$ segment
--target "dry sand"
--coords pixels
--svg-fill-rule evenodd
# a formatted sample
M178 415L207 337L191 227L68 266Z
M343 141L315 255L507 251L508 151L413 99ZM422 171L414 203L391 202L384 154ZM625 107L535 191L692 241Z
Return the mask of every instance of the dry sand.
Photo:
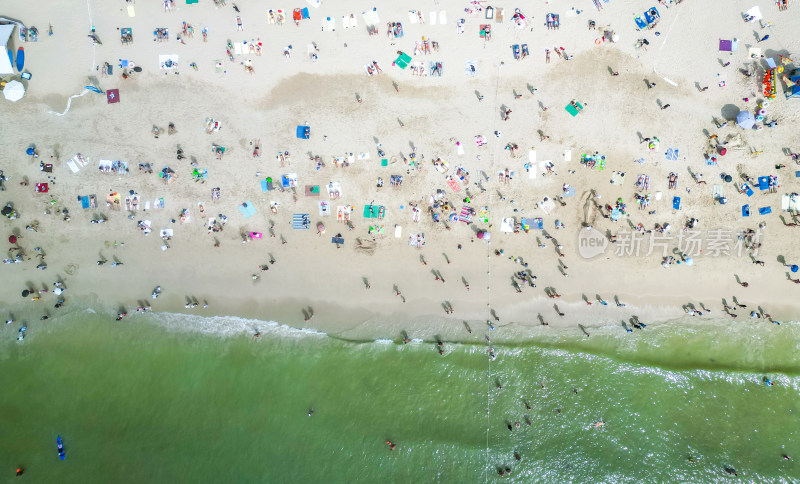
M726 104L753 111L760 96L758 80L741 75L756 35L771 34L760 46L768 53L798 54L798 17L768 1L728 1L723 8L695 0L659 7L662 18L655 30L636 32L633 18L651 4L625 0L613 0L598 12L589 0L555 6L523 7L530 25L520 30L511 19L515 5L504 1L505 22L494 22L491 42L477 35L485 17L465 14L466 2L439 1L422 11L447 11L447 25L410 24L407 7L379 5L379 35L370 38L360 12L373 6L348 0L309 8L312 19L280 26L267 23L267 10L288 6L239 1L244 30L237 31L232 4L217 10L209 0L196 5L178 4L167 14L158 1L135 3L136 17L129 18L123 1L76 3L45 1L34 11L23 5L7 5L4 14L40 28L39 42L24 44L31 78L23 101L2 104L6 120L0 142L7 188L0 201L13 201L22 218L3 222L5 232L21 231L20 244L32 258L34 245L44 248L47 271L35 270L36 261L1 266L0 306L52 312L52 294L35 303L20 301L20 289L64 278L67 300L94 297L112 307L136 308L138 300L153 301L155 311L186 311L256 317L352 337L395 337L403 329L413 337L467 338L462 321L485 322L494 308L507 335L528 336L541 332L539 315L553 327L615 325L635 314L647 322L682 316L681 304L702 302L719 316L722 297L765 308L776 320L796 317L795 290L777 256L798 262L797 229L782 226L779 196L795 191L794 165L781 149L800 150L795 138L799 101L784 99L781 86L766 118L780 121L775 129L743 131L732 122L718 130L713 122ZM584 260L577 251L581 224L589 222L602 233L629 230L628 224L671 223L672 247L689 217L700 219L698 230L724 229L736 234L765 222L757 266L748 256L694 257L694 265L662 268L658 254L635 257L618 257L610 244L602 256ZM489 223L437 225L427 212L429 197L440 188L459 210L468 187L474 209L488 208ZM711 192L721 173L737 174L739 164L749 176L780 174L778 194L757 193L749 199L724 182L728 205L715 204ZM391 64L398 50L411 54L423 36L439 43L439 50L414 60L443 62L443 77L420 77ZM507 235L500 231L502 217L543 217L545 229L563 246L568 277L561 274L554 244L538 231ZM744 143L710 167L702 160L710 134L741 135ZM430 162L438 156L469 171L470 185L454 194ZM631 215L615 223L598 215L591 202L591 189L602 195L601 204L623 198ZM120 89L121 103L110 105L94 92L73 100L68 114L56 116L94 75L101 89ZM360 211L370 202L386 207L385 236L373 238ZM298 173L297 202L290 191L261 193L259 179ZM141 196L138 213L107 209L102 204L110 191L126 196L131 189ZM647 210L638 210L633 195L638 174L650 175L650 193L664 192ZM227 61L226 40L263 42L263 55L243 55ZM539 161L553 160L556 174L529 179L524 167L533 146ZM576 188L576 196L547 216L537 205L544 197L560 196L564 182ZM524 269L508 256L522 257L538 281L518 294L512 286L512 273ZM318 201L328 199L325 187L331 181L342 183L343 199L331 201L332 216L319 217ZM189 160L175 160L177 144L210 173L206 183L193 182ZM203 202L207 215L229 217L223 233L208 235L197 204ZM171 185L136 169L139 162L150 162L156 174L168 164L179 176ZM38 165L55 155L50 194L34 194L34 183L49 181ZM127 161L129 175L98 173L99 159ZM581 153L604 153L606 170L588 169L578 161ZM758 4L772 27L743 22L741 14ZM336 221L336 206L355 205L352 232ZM344 169L334 167L330 157L351 153L371 153ZM179 54L179 74L159 69L158 55ZM117 59L133 60L144 71L124 80ZM292 230L292 213L311 213L311 230ZM99 210L81 210L77 195L98 194ZM735 54L717 52L718 39L741 38ZM79 152L91 162L74 175L65 162ZM545 48L563 47L573 59L545 61ZM197 31L183 46L174 39L185 20ZM404 22L404 38L387 39L388 21ZM153 138L151 128L174 122L178 133ZM236 207L251 199L259 212L245 221ZM617 43L594 43L609 25L621 37ZM514 61L510 45L528 43L531 56ZM402 162L414 146L422 169L417 173ZM209 301L208 309L184 309L186 296ZM427 245L419 251L407 243L411 233L424 233ZM167 208L142 212L144 201L164 197ZM210 136L203 130L207 116L220 120L223 128ZM546 12L560 13L560 30L545 29ZM162 26L171 29L169 42L153 42L152 31ZM134 43L121 46L118 28L133 27ZM174 228L169 250L162 251L159 229ZM362 67L377 59L384 73L369 78ZM320 31L320 21L330 15L338 20L335 32ZM573 99L586 108L574 119L563 109ZM660 138L660 148L650 153L638 135ZM517 174L509 184L500 183L494 173L507 168ZM356 13L358 28L342 29L341 16ZM309 141L294 137L299 123L312 126ZM484 194L474 184L482 170L491 176ZM239 234L261 231L266 238L243 244ZM152 220L153 233L146 237L137 228L137 220ZM276 262L255 282L250 277L273 256ZM281 168L275 153L289 150L292 165ZM385 149L391 165L381 168L375 142ZM304 197L304 185L320 185L321 197ZM96 68L107 61L115 66L113 76L101 76ZM214 159L212 142L229 148L223 160ZM686 168L702 173L709 184L695 185ZM667 190L667 175L680 173L678 190ZM192 214L190 223L171 223L185 207ZM474 238L476 229L491 230L491 244ZM123 261L122 267L96 266L101 257ZM466 60L477 60L477 76L465 75ZM668 146L681 150L677 162L664 159ZM93 46L87 35L93 24L103 45ZM261 139L263 156L253 158L251 141ZM411 202L423 209L420 223L412 222ZM557 289L559 318L545 288ZM613 171L626 172L623 185L610 184ZM315 41L320 58L313 63L306 50ZM346 241L340 250L329 239L339 231ZM403 187L390 187L392 174L404 175ZM39 160L24 155L30 143L38 147ZM309 154L321 156L327 166L318 171ZM165 290L156 302L148 298L156 284ZM521 153L512 158L505 144L518 143ZM225 74L214 73L216 59L225 59ZM740 217L743 203L753 206L751 218ZM480 133L489 143L478 149L472 139ZM680 212L670 206L675 194L683 198ZM211 201L211 187L221 187L221 200ZM645 51L634 46L642 36L651 42ZM610 305L585 304L598 294ZM301 312L312 307L315 317L306 323ZM314 227L322 220L328 232L319 237ZM513 109L509 121L501 120L503 106ZM456 21L465 18L464 34L457 35ZM101 214L110 219L104 225L89 222ZM251 59L255 74L246 73L242 63ZM277 215L269 211L270 200L281 203ZM773 214L758 216L761 206L772 206ZM40 222L37 233L24 230L32 221ZM456 312L445 315L443 302L449 301ZM465 146L464 156L457 155L455 139ZM437 282L431 270L441 271L446 283ZM282 54L288 44L293 46L290 62ZM736 283L734 273L750 284L746 289ZM70 222L54 212L67 207ZM394 238L394 225L402 225L402 237ZM627 307L613 307L615 294ZM572 161L564 161L564 150L572 150ZM375 249L357 249L358 240ZM277 238L267 235L272 221ZM207 44L199 33L209 28ZM555 219L567 226L555 231Z

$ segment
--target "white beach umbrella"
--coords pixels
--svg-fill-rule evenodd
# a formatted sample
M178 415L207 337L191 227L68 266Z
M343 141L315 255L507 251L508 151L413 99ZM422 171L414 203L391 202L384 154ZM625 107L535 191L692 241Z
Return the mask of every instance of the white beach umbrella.
M15 102L21 99L25 94L25 86L20 82L15 80L7 83L3 90L4 98L10 101Z

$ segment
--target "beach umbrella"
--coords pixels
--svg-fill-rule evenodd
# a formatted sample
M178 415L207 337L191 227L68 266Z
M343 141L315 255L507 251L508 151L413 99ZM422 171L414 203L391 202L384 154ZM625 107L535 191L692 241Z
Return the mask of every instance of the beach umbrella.
M10 235L8 239L10 244L11 243L13 244L17 242L17 237L14 235Z
M32 156L35 154L35 151L33 147L30 147L26 149L26 153L27 155Z
M322 222L318 222L317 226L318 234L320 234L325 233L326 229L324 224Z
M737 115L736 119L737 125L744 129L752 129L755 124L755 119L752 113L748 111L740 111Z
M724 179L725 182L731 182L732 180L732 176L726 174L723 179Z
M26 289L22 291L22 297L27 297L30 293L31 292L27 289Z
M722 148L719 151L719 153L721 156L725 156L727 152L727 150L726 148Z
M791 265L791 267L790 268L793 273L797 272L800 267L797 266L799 265Z
M15 81L8 82L3 90L4 97L8 100L14 102L19 101L25 94L25 87L21 82L14 80Z

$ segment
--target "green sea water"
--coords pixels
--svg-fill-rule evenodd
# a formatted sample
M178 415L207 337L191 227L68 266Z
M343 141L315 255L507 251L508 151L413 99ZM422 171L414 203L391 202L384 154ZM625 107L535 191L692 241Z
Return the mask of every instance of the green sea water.
M433 342L394 343L387 341L352 342L257 321L162 314L135 315L119 324L107 315L78 310L44 322L30 323L26 341L14 341L19 322L0 330L0 482L14 482L15 468L25 467L24 482L94 483L199 482L448 482L712 482L729 478L724 467L735 468L741 478L754 482L796 482L800 467L781 455L799 457L800 365L796 358L800 329L792 324L709 322L690 326L680 320L628 334L618 328L594 329L590 338L554 332L520 344L492 344L498 358L490 362L487 343L446 343L440 356ZM57 459L55 436L65 439L66 461ZM497 468L511 468L511 476L500 477ZM776 384L768 388L761 380L768 375ZM259 339L251 337L254 326L263 332ZM385 441L398 444L392 452Z

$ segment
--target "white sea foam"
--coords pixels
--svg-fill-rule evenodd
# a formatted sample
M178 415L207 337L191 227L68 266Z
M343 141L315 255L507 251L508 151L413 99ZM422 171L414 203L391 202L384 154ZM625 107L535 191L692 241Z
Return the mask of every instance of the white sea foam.
M291 337L295 338L310 337L328 337L326 333L309 328L297 328L274 321L264 321L256 319L250 319L233 316L206 316L164 312L148 313L154 322L170 330L193 332L229 337L259 333L263 336Z

